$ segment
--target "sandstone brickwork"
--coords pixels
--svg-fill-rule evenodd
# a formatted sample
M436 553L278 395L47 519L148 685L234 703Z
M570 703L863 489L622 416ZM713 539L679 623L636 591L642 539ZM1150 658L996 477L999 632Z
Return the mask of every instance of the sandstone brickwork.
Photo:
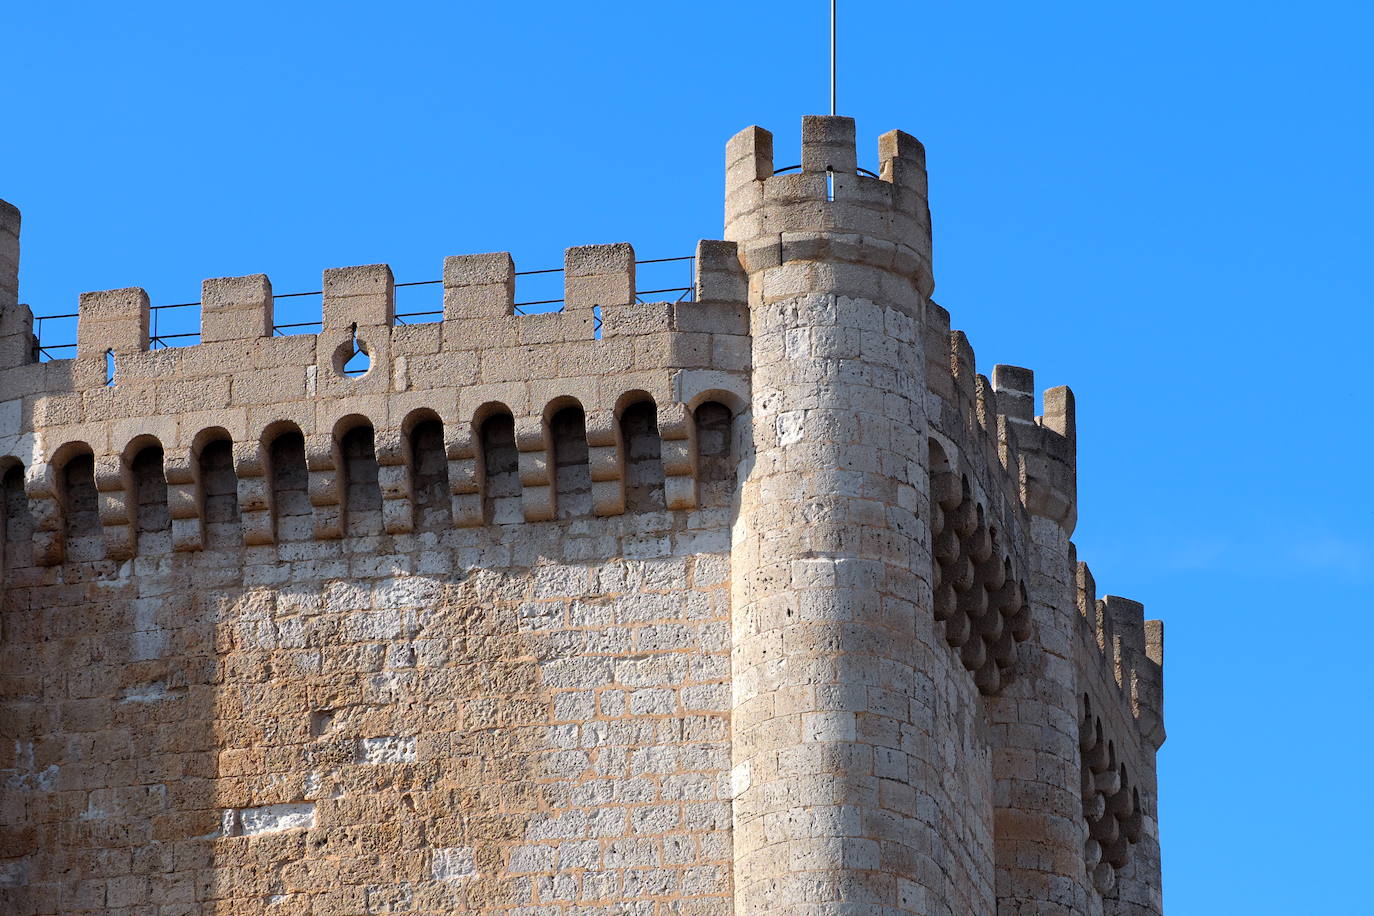
M626 243L568 249L560 312L517 315L509 254L451 256L443 265L441 320L398 324L393 276L384 264L326 270L320 333L274 336L273 288L265 275L205 280L197 345L152 349L149 297L139 288L82 294L74 358L40 361L29 308L18 303L19 211L0 201L0 905L2 913L267 914L836 914L1160 914L1155 754L1162 742L1162 627L1131 600L1099 596L1070 539L1076 518L1075 409L1067 387L1036 394L1030 370L1004 366L979 376L969 343L934 300L924 148L901 131L880 138L875 173L860 167L851 119L804 118L800 167L775 169L769 132L749 127L727 144L725 240L698 243L693 294L676 302L639 301L634 250Z

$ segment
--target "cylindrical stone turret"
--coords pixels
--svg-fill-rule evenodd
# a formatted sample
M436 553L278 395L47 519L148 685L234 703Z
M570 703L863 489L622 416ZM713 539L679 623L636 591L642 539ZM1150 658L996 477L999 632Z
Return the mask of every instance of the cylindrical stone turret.
M773 174L771 134L754 127L739 133L727 146L726 239L737 242L748 274L754 373L749 428L752 443L733 542L733 744L735 912L792 914L992 912L991 855L990 824L969 811L987 810L988 798L962 799L941 770L941 748L969 711L951 713L948 705L976 701L976 693L933 628L930 605L924 362L919 329L932 282L923 149L913 137L895 131L882 137L880 178L857 172L853 120L839 117L804 118L801 170ZM948 682L967 682L968 696L945 697Z

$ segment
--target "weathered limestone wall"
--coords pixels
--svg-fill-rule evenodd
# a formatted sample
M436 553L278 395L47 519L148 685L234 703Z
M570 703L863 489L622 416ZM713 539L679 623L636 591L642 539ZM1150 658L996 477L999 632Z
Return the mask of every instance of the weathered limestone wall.
M569 907L620 912L714 913L729 905L728 546L733 494L732 415L748 395L737 339L748 333L733 246L703 244L696 303L633 304L633 251L621 245L569 251L567 312L546 316L512 316L509 256L450 258L445 270L446 321L393 327L390 271L381 266L327 272L323 334L271 339L270 286L263 276L207 281L202 345L147 352L146 297L137 289L83 296L78 358L38 364L16 349L0 372L4 571L0 910L17 913L169 913L560 912ZM341 373L355 334L373 367L356 380ZM115 384L105 385L105 351L114 351ZM11 304L3 314L18 326L29 316Z
M141 533L136 560L69 563L60 579L19 564L6 597L5 690L5 912L446 913L579 904L653 913L655 899L673 898L682 912L716 912L729 889L727 556L728 535L718 510L702 520L660 510L608 520L511 525L392 536L362 531L331 543L305 539L246 549L230 542L197 553L172 553L165 525ZM580 533L615 543L615 560L588 562ZM510 557L499 569L471 565L480 555Z
M7 913L226 914L482 913L555 914L1047 914L1155 916L1161 912L1155 754L1162 742L1162 628L1134 601L1098 594L1070 539L1076 522L1076 414L1068 388L1046 390L1039 416L1031 371L1005 365L979 376L969 342L934 301L924 149L898 131L880 138L877 174L860 169L851 119L806 118L800 166L774 170L770 133L750 127L727 146L726 241L699 243L693 302L639 303L630 245L569 248L561 313L515 315L513 262L504 252L446 259L442 321L398 325L391 271L383 264L325 271L321 333L273 338L273 287L264 275L205 281L198 346L150 351L148 296L137 288L83 294L75 359L40 362L17 284L19 211L0 201L0 911ZM372 363L360 377L343 370L358 350Z

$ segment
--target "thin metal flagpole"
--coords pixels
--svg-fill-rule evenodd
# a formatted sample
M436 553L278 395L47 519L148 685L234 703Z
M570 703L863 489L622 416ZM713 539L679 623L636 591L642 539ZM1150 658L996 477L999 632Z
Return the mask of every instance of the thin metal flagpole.
M836 107L836 8L837 0L831 0L830 7L831 14L830 55L830 116L835 116L837 112Z

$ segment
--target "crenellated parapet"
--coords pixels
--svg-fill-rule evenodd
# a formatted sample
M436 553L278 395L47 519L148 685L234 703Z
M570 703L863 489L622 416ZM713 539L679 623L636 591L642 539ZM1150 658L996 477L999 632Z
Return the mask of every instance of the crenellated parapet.
M1087 564L1079 561L1076 565L1077 605L1082 624L1081 631L1082 665L1104 700L1108 695L1117 700L1113 705L1123 710L1133 729L1152 750L1160 747L1166 738L1163 720L1163 621L1145 619L1143 604L1129 599L1108 595L1098 599L1096 583Z
M999 868L1008 904L1040 900L1043 873L1027 861L1082 848L1082 907L1097 906L1110 913L1157 912L1158 837L1154 753L1162 743L1162 624L1144 621L1141 604L1112 596L1099 600L1086 565L1077 563L1070 538L1077 520L1076 408L1068 387L1046 389L1039 411L1033 371L1016 366L995 365L990 379L978 373L968 337L951 328L947 311L928 301L923 331L928 395L933 549L936 557L934 611L967 666L986 657L964 641L966 608L983 609L980 586L989 579L1005 585L981 528L996 525L1010 558L1006 570L1029 583L1026 612L1005 617L1000 629L991 613L982 618L992 634L1027 632L1030 650L972 671L1002 734L993 767L1011 804L1002 816L1019 819L1020 827L999 837ZM1074 733L1022 731L1017 696L1077 709ZM1026 802L1044 798L1040 773L1070 767L1082 774L1075 804ZM1029 683L1013 682L1018 673L1029 677Z
M1028 534L1027 515L1053 522L1067 537L1076 524L1076 413L1073 393L1067 386L1045 390L1042 410L1037 416L1034 374L1029 368L995 365L991 381L976 373L972 348L963 332L948 330L948 313L931 303L926 314L927 384L940 410L931 416L931 438L940 444L939 460L966 467L975 486L992 495L1008 524L1021 521L1014 530ZM1099 601L1087 564L1077 563L1076 607L1083 622L1084 643L1098 647L1085 674L1103 672L1102 682L1116 684L1121 692L1121 705L1135 721L1141 734L1155 749L1162 744L1162 621L1145 621L1141 604L1111 595Z
M196 551L205 544L200 455L208 442L230 441L244 545L265 545L277 541L271 447L283 432L301 436L314 539L337 540L348 531L344 443L354 430L365 428L373 441L384 531L401 535L415 528L413 433L425 421L441 425L453 526L471 527L491 523L482 429L493 416L511 418L522 520L542 522L559 517L554 419L571 408L581 415L595 516L613 516L626 512L623 414L639 402L654 404L667 510L692 510L697 504L697 454L694 412L704 402L721 402L735 412L748 398L749 350L744 277L734 243L702 241L696 255L692 297L675 302L641 302L635 291L635 254L628 243L567 249L563 307L557 312L519 315L514 298L516 267L508 253L454 256L444 261L441 320L400 325L396 320L395 281L387 264L325 270L320 332L274 337L274 292L265 274L205 280L202 290L200 344L150 350L148 296L137 287L81 295L74 358L36 361L30 312L12 303L0 310L0 453L25 466L39 563L63 561L66 458L89 455L105 558L126 561L138 550L133 460L145 447L161 448L175 551ZM359 352L369 361L361 374L345 368Z
M731 139L726 147L725 238L740 243L739 258L749 272L758 274L787 264L787 270L773 272L757 290L765 299L786 296L792 291L821 286L895 302L910 310L934 289L924 149L916 138L897 130L881 135L878 145L878 174L859 168L853 119L840 117L809 116L802 119L801 164L775 168L772 133L759 127L749 127Z
M1076 410L1072 391L1066 386L1051 388L1044 393L1043 414L1036 416L1034 377L1032 370L1011 366L997 366L994 370L992 384L999 419L1005 418L1004 440L1014 438L1020 459L1018 472L1022 487L1022 500L1032 514L1054 521L1068 534L1072 533L1077 521L1076 492Z
M1163 622L1145 619L1141 603L1116 596L1097 597L1097 586L1086 563L1077 562L1073 550L1078 627L1074 644L1080 702L1079 716L1085 868L1097 892L1115 901L1120 913L1159 913L1159 834L1155 756L1165 739L1163 715Z
M21 217L19 209L6 201L0 200L0 312L10 309L18 304L19 239L20 235Z
M1071 535L1076 522L1076 422L1073 392L1066 386L1046 390L1043 412L1037 416L1033 370L1007 365L994 366L991 380L977 372L973 350L964 332L950 329L948 312L932 302L927 306L924 336L928 368L927 386L938 409L931 415L932 436L940 440L947 453L960 456L965 464L974 469L979 485L995 492L1000 511L1036 516L1049 519Z
M1025 494L1022 440L1013 430L1015 418L1006 414L991 382L977 370L974 352L964 332L950 329L948 312L933 302L926 303L922 342L925 355L932 482L939 473L954 474L1003 543L1014 569L1026 570L1029 564L1031 506Z

